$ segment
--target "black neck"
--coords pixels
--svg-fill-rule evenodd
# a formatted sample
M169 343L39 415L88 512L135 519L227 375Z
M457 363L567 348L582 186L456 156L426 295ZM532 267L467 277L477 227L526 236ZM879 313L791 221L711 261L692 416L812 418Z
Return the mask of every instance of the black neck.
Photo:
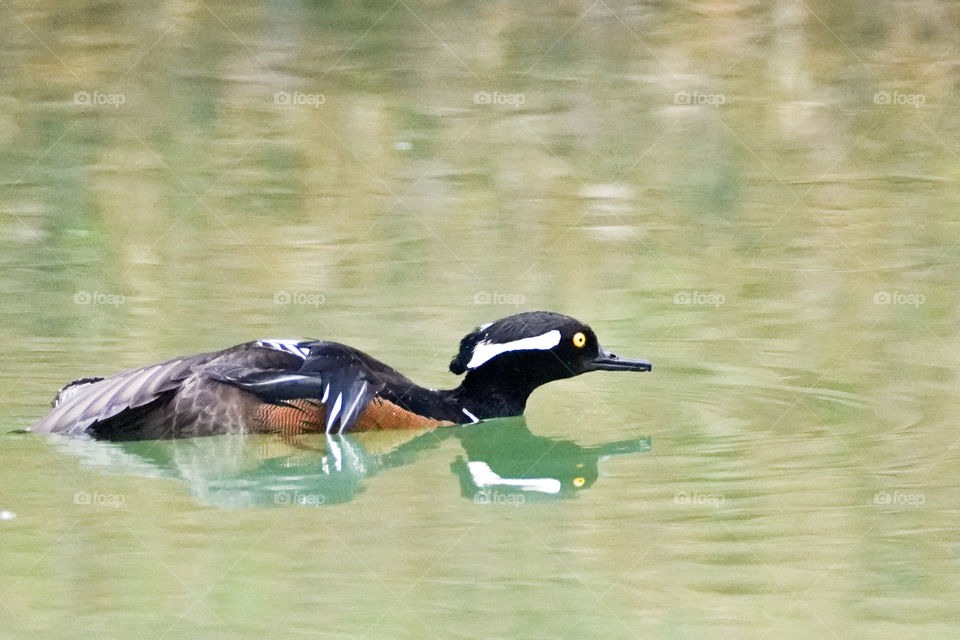
M472 422L472 416L479 420L523 415L528 396L539 385L514 379L512 383L506 384L494 375L471 371L466 376L460 386L453 389L437 390L424 388L407 380L402 385L392 385L386 391L388 396L407 410L437 419L461 423Z
M469 371L460 386L447 392L463 408L467 409L479 419L516 416L523 414L528 397L540 383L522 379L512 378L509 383L505 383L503 378L495 372Z

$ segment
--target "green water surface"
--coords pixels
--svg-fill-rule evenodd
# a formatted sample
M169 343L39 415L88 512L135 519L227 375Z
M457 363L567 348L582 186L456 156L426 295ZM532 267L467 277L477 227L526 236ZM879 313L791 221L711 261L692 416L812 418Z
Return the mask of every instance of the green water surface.
M960 10L944 2L389 2L16 2L0 8L0 418L0 638L811 638L950 638L960 633L960 436L958 416L960 213ZM446 368L462 336L480 323L534 308L566 312L591 324L606 348L654 362L652 374L596 373L548 385L533 394L525 416L461 429L326 438L225 437L191 441L113 444L16 434L42 415L64 382L263 337L315 337L353 344L432 388L457 384ZM521 484L482 484L492 474Z

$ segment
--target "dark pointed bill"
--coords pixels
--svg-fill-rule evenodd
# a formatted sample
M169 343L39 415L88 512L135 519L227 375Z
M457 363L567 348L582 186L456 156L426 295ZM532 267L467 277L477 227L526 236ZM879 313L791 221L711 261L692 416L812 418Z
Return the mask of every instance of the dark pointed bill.
M648 360L624 358L601 348L600 354L594 359L587 364L587 370L628 371L652 371L652 365Z

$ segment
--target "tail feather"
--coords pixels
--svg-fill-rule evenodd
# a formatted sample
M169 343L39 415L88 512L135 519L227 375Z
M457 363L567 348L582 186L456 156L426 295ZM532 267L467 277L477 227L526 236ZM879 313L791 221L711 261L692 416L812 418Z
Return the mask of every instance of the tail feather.
M32 432L48 433L52 432L74 434L84 433L89 426L106 421L126 411L151 404L166 392L177 388L190 373L194 363L180 358L162 363L136 369L105 378L81 378L70 383L61 389L54 401L52 410L31 428Z

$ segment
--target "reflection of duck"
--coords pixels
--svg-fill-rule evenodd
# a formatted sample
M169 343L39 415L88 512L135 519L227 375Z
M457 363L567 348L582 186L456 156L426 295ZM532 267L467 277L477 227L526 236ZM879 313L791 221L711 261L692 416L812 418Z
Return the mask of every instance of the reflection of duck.
M516 496L547 498L567 498L592 485L598 477L598 461L611 455L649 451L650 439L644 438L585 448L571 442L532 435L522 417L492 420L479 427L448 427L424 432L410 438L410 432L387 432L348 436L263 436L254 438L224 437L166 441L114 443L69 438L57 441L58 446L81 458L83 462L112 472L183 478L188 484L191 492L201 503L224 507L282 506L287 505L316 506L350 501L363 491L366 479L384 471L414 463L420 455L453 438L460 442L467 458L459 457L450 467L459 478L462 496L481 502L485 494L492 501L516 500Z
M570 440L557 440L532 434L522 419L497 421L497 425L485 425L485 434L473 429L459 429L457 436L463 446L467 459L459 457L450 467L460 480L461 494L479 503L511 503L520 499L568 498L593 485L599 476L599 462L611 456L649 451L651 443L649 438L619 441L592 447L583 447Z
M531 391L546 383L596 370L650 371L650 362L621 358L601 348L592 329L574 318L551 312L527 312L484 325L462 339L459 352L449 366L453 374L467 373L460 387L448 390L423 389L389 366L350 346L325 341L267 340L242 344L222 351L183 357L102 378L81 378L60 389L52 410L31 429L36 433L89 434L99 439L128 440L171 438L250 432L295 434L314 432L333 434L380 429L419 429L444 425L472 423L491 418L522 415Z

